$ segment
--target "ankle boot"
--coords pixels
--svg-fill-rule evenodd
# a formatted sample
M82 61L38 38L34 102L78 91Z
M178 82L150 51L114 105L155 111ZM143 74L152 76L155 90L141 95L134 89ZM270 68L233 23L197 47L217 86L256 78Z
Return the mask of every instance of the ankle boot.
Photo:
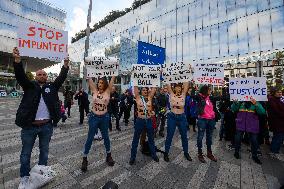
M164 161L169 162L169 158L168 153L164 153Z
M207 157L211 160L215 162L217 162L217 160L212 153L212 151L207 151Z
M114 166L115 163L113 159L112 158L111 153L107 153L106 161L109 166Z
M88 157L83 157L82 166L81 168L82 172L86 172L87 170L88 163L87 158Z

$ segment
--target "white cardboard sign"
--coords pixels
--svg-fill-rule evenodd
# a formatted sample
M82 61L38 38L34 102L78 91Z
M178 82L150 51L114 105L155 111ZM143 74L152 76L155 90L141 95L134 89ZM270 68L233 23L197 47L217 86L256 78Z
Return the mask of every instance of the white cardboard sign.
M160 87L160 78L161 66L159 65L147 65L137 64L133 64L132 67L132 72L131 79L133 86L144 87Z
M68 53L68 33L69 32L50 28L41 25L27 24L23 24L18 27L17 33L18 37L18 48L20 52L21 56L25 56L42 58L46 58L51 60L60 61L67 57Z
M163 71L162 74L163 82L166 83L181 83L185 82L190 81L193 79L193 75L191 67L189 64L186 64L182 62L180 62L176 63L166 64L162 66Z
M254 77L250 78L231 78L229 82L229 89L230 99L232 100L245 101L250 101L252 97L253 98L257 101L267 101L267 91L266 78L262 77Z
M223 85L224 83L224 65L219 63L196 63L194 67L194 80L196 84L202 84L219 85Z
M115 58L97 57L93 57L91 58L86 58L86 63L85 63L87 71L87 77L96 77L94 78L113 76L118 76L118 72L119 68L118 60Z

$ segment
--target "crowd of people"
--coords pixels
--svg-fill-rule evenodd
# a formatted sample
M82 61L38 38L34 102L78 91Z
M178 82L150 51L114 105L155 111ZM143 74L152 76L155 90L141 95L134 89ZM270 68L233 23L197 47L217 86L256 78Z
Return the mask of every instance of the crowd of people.
M88 116L88 134L83 148L81 169L84 173L88 170L88 155L96 135L100 135L104 142L106 157L106 163L110 166L114 166L115 162L111 152L111 142L108 131L112 131L112 119L115 119L117 131L121 132L120 120L123 114L125 126L129 126L131 113L133 112L134 122L134 132L131 146L129 164L133 166L136 162L137 149L140 140L140 147L143 154L151 156L154 161L160 162L156 152L162 152L165 163L170 161L170 151L174 134L177 126L181 138L184 158L192 162L192 158L188 148L195 148L189 145L188 131L198 132L195 139L197 146L197 156L200 162L205 163L206 159L203 153L203 139L206 134L207 159L217 163L217 158L212 151L213 133L216 127L216 122L220 121L219 140L231 141L230 148L234 149L233 156L237 159L241 158L240 148L242 144L251 144L252 160L258 164L262 164L259 157L261 144L270 145L271 154L279 154L284 138L284 99L282 86L271 87L267 102L258 102L253 98L246 102L230 101L230 97L228 87L224 86L221 94L213 92L213 86L207 85L197 86L190 82L168 84L160 88L134 87L132 92L129 88L120 95L114 85L115 76L109 81L105 78L99 78L95 84L92 78L87 79L92 97L91 104L88 98L88 93L82 89L75 93L68 87L64 92L64 103L59 101L58 92L67 76L69 60L66 59L59 75L54 82L47 82L47 75L42 69L36 72L35 81L30 81L25 74L18 49L13 49L15 77L25 92L16 115L16 124L22 128L21 132L22 148L20 159L21 164L20 171L21 180L19 188L37 188L48 182L56 175L47 164L48 158L49 145L54 128L61 118L63 122L71 116L70 110L74 100L78 101L80 120L78 124L82 125L85 117ZM39 137L39 162L34 168L30 169L30 160L33 147L37 137ZM158 149L154 142L157 137L165 137L165 151ZM271 143L269 130L273 133ZM67 116L64 114L67 109ZM134 105L134 111L131 110Z

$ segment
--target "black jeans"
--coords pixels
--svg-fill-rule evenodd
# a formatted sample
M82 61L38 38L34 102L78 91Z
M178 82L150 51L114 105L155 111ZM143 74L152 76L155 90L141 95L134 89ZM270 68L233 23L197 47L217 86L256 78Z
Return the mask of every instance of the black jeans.
M131 109L132 108L126 107L120 107L119 118L119 120L122 116L123 113L124 115L124 120L127 125L129 122L130 115Z
M71 102L65 102L64 105L65 109L67 109L67 115L70 116Z
M88 114L89 112L89 106L79 106L80 118L80 124L83 124L84 117L84 113Z
M257 157L258 143L257 138L258 134L250 133L249 134L249 135L251 146L252 157ZM242 131L238 131L237 129L235 137L235 152L238 153L239 153L241 146L242 139L244 132Z
M160 128L159 132L160 134L164 133L165 123L166 119L166 115L161 113L159 113L157 117L157 128L155 129L155 133L157 133L159 126Z
M111 111L109 113L109 129L112 130L112 116L115 117L116 121L116 128L118 129L120 127L119 124L119 117L118 108L117 110Z

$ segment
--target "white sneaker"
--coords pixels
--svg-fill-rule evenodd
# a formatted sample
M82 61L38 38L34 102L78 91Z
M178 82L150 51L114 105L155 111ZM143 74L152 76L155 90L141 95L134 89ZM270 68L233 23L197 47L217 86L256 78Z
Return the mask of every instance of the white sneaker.
M18 189L30 189L30 181L29 176L24 176L26 177L22 177L20 180L20 183L18 187Z
M37 173L34 172L30 173L30 185L31 187L27 189L37 189L45 185L50 182L53 178L54 177L51 177L45 174L41 175L43 174L39 174Z
M30 173L35 172L33 173L37 173L43 175L45 175L43 174L50 176L48 177L53 177L53 178L57 176L56 172L51 169L51 166L47 166L41 165L36 164L31 170Z

